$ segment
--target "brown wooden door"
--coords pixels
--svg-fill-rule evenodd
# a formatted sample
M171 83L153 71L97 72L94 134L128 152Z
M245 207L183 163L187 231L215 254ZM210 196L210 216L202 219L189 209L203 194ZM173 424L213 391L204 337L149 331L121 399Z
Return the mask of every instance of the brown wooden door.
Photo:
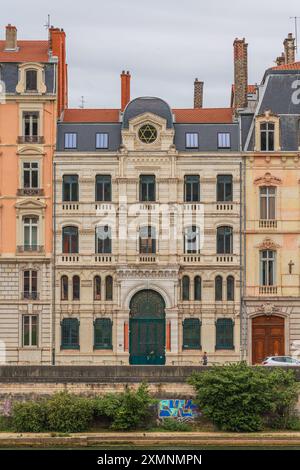
M255 317L252 321L252 364L260 364L266 356L285 355L284 332L284 319L281 317L270 315L272 316L263 316Z

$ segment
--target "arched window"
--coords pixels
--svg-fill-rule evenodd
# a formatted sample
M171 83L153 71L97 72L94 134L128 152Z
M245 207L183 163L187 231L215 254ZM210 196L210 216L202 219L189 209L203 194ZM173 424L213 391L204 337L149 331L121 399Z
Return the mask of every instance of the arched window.
M194 300L196 301L200 301L201 299L201 278L200 276L196 276L194 279Z
M96 253L100 254L107 253L111 253L112 251L112 245L111 228L107 225L103 226L97 226L95 230L95 247Z
M182 279L182 300L184 301L188 301L190 298L190 280L189 276L184 275Z
M140 228L139 233L139 252L142 254L155 254L156 252L156 232L155 227L149 226L145 226Z
M30 92L37 91L37 70L32 69L28 69L26 72L26 85L25 83L26 91Z
M223 295L223 280L221 276L217 276L215 279L215 300L218 301L222 301Z
M73 281L72 279L73 287L73 300L80 300L80 277L76 275L74 276L73 277Z
M68 300L68 276L64 275L61 278L61 300L64 301Z
M101 300L101 277L99 276L95 276L94 279L94 300Z
M108 275L110 276L106 276L105 283L105 297L106 301L110 301L113 300L113 280L112 276Z
M65 226L67 227L63 227L62 234L62 249L63 253L78 253L78 248L79 242L78 244L79 239L78 232L78 228L74 226Z
M227 279L227 301L234 301L234 277L232 276L228 276Z
M217 253L220 254L232 254L233 250L233 232L232 227L228 226L221 226L217 228Z
M184 236L184 253L199 253L200 251L200 231L199 227L195 226L190 226L185 229Z

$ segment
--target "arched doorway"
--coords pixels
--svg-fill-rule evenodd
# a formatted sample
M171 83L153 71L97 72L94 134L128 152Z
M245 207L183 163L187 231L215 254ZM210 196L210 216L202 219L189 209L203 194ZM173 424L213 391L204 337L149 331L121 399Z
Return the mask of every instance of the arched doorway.
M281 355L285 355L285 343L284 322L284 318L273 315L261 315L263 316L258 316L252 319L252 364L259 364L268 356Z
M143 290L136 293L132 298L130 304L129 339L130 364L143 365L165 365L165 302L161 295L155 291L151 290Z

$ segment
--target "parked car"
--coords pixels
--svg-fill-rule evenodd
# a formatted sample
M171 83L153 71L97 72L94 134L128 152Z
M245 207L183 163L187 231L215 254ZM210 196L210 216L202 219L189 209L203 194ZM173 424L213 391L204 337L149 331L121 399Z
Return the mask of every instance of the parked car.
M265 358L261 365L268 366L300 366L300 361L290 356L272 356Z

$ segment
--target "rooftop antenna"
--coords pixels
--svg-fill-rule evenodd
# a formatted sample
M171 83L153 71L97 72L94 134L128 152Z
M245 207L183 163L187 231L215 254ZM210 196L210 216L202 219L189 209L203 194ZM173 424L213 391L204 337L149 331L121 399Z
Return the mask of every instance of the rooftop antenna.
M85 105L85 100L84 96L81 96L81 99L79 107L82 109L84 109Z
M294 16L292 16L289 18L294 20L295 32L295 49L297 55L298 47L298 19L300 19L300 17Z
M49 13L47 16L47 23L43 26L48 30L49 30L51 26L50 15Z

